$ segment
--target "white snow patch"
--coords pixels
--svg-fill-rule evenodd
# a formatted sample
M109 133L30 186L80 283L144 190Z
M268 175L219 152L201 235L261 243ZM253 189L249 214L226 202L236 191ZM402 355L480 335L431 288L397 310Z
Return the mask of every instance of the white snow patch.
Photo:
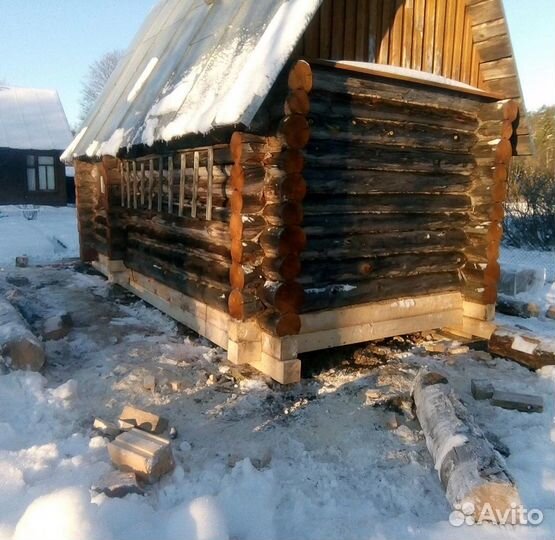
M236 82L226 95L221 100L215 118L215 125L229 125L239 122L242 117L248 110L253 100L253 96L264 98L272 86L282 66L289 56L313 14L320 4L320 0L289 0L281 5L253 50L249 51L248 60L243 63L243 69L239 72Z
M145 67L143 71L135 83L133 87L129 93L127 97L127 102L129 103L133 102L144 85L146 81L151 74L158 62L160 58L152 57Z
M65 162L72 161L72 157L78 157L74 153L75 149L85 134L89 126L84 126L77 135L71 143L62 154L60 159Z
M38 498L31 503L17 524L14 535L12 540L110 540L111 536L98 520L96 515L97 511L95 505L91 504L88 491L82 488L66 488Z

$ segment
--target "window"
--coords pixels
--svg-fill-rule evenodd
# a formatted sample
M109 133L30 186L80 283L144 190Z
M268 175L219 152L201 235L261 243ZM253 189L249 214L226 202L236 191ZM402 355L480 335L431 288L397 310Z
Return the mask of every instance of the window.
M26 160L27 172L27 187L29 191L52 191L56 189L54 162L54 156L40 156L28 155Z

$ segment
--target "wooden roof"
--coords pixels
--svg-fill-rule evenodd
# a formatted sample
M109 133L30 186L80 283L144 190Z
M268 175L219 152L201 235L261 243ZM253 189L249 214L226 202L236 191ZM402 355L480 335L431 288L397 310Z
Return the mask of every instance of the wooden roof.
M502 0L323 0L319 10L307 29L299 48L299 53L309 58L320 58L330 60L349 60L385 64L432 73L469 84L508 99L517 99L521 105L521 119L519 128L518 153L522 155L530 154L531 147L521 90Z

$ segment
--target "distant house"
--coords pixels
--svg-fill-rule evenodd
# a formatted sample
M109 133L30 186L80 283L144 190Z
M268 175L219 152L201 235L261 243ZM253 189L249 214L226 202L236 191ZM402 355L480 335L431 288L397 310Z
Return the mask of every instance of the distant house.
M0 204L24 204L65 205L68 199L66 184L65 165L60 162L60 155L73 137L58 94L55 90L36 89L0 86Z

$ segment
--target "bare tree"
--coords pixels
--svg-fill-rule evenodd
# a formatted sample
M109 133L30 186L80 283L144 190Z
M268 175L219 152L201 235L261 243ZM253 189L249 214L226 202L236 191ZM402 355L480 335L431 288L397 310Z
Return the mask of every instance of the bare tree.
M79 120L81 124L89 113L92 107L104 88L110 76L116 67L119 61L123 57L123 52L119 50L115 50L105 54L98 60L89 66L88 72L82 83L80 106L80 115Z

